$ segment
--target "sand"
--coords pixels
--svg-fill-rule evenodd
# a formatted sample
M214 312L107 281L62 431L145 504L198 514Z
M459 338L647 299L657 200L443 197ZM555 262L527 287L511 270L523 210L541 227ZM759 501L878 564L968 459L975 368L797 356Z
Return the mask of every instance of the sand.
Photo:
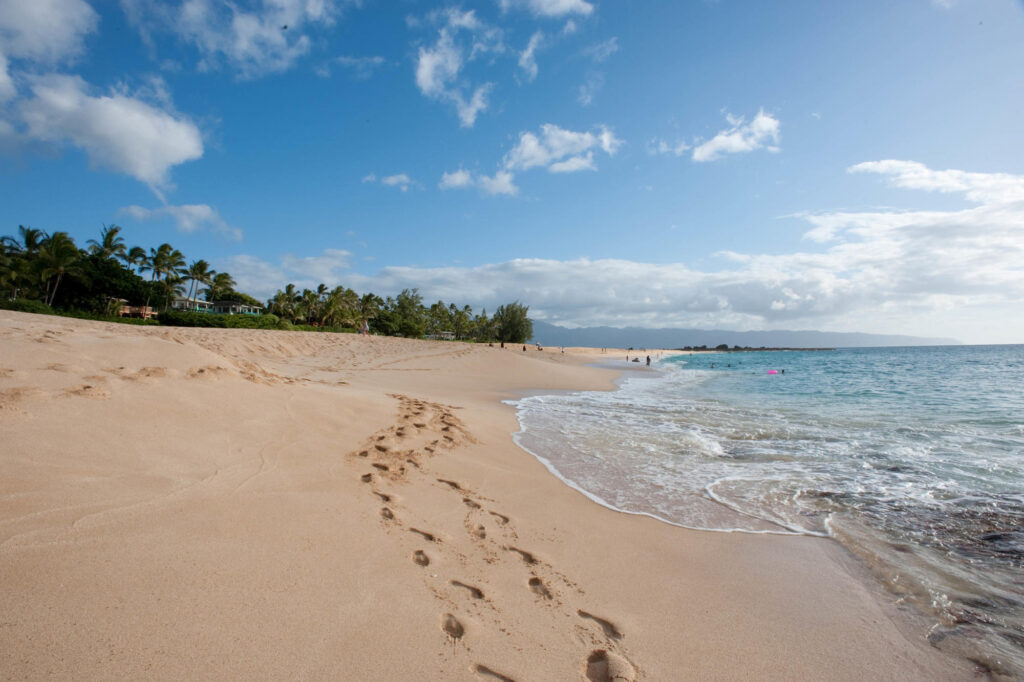
M926 645L923 632L837 544L821 539L691 531L601 507L561 483L510 438L518 427L513 409L499 402L528 390L611 389L617 372L586 365L606 358L624 364L625 352L500 349L459 343L294 332L144 328L0 311L0 673L6 679L318 679L391 680L965 679L972 667Z

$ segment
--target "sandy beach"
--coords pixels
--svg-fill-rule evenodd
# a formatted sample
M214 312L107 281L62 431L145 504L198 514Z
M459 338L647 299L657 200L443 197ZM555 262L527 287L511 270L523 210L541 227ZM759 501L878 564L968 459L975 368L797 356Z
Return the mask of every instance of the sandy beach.
M972 678L973 666L928 646L924 626L912 621L839 545L826 539L691 531L601 507L559 481L511 439L518 426L513 408L500 402L528 391L613 389L618 372L588 365L607 360L625 365L625 351L510 347L301 332L138 327L0 311L0 674L5 679L674 680L696 679L927 680Z

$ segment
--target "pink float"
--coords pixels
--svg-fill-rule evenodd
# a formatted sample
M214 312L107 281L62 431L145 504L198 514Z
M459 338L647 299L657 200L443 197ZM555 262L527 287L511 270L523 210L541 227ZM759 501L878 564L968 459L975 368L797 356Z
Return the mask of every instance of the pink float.
M769 370L768 369L767 374L771 375L778 374L778 371L776 370Z

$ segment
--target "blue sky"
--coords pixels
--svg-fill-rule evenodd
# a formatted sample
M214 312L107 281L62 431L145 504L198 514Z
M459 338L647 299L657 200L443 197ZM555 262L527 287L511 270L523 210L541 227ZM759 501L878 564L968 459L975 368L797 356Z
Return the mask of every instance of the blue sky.
M0 234L14 234L18 225L70 232L81 244L111 222L122 226L128 243L151 247L165 241L234 275L243 290L264 298L288 282L310 287L322 281L387 295L417 285L426 297L486 307L520 298L538 318L573 326L595 324L746 329L807 328L952 336L971 342L1024 342L1024 7L1016 0L907 0L894 3L584 0L486 0L456 4L370 0L173 0L0 0Z

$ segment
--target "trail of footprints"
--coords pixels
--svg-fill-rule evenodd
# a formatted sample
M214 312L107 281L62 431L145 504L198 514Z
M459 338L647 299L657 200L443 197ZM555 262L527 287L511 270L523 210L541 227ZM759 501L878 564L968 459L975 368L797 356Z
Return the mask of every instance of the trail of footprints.
M416 542L430 544L412 551L411 559L416 565L426 568L433 562L430 552L438 552L466 560L465 555L446 545L434 532L402 523L401 509L394 495L382 489L388 484L399 484L419 474L424 460L474 440L450 407L402 395L391 394L400 403L399 418L395 424L375 434L350 456L366 460L371 470L361 475L361 481L369 485L374 500L380 505L379 514L386 530L400 529L414 537ZM457 496L455 503L465 506L467 533L485 548L484 562L491 563L507 558L521 561L528 575L524 576L523 589L531 592L539 608L558 608L575 619L577 632L584 635L595 647L581 663L581 677L591 682L632 682L638 678L637 669L616 649L625 636L613 622L583 610L568 607L562 599L570 593L583 594L583 590L531 552L512 544L519 538L508 515L484 507L486 499L453 480L436 478L435 482ZM447 611L441 615L440 628L451 645L463 644L468 635L466 626L454 613ZM498 613L498 607L486 597L482 588L452 577L447 583L454 591ZM483 679L515 682L512 678L483 664L477 664L471 670ZM480 521L488 519L497 525L502 538L488 538L487 529ZM434 588L430 588L438 598L455 608L455 599ZM561 584L557 590L551 580ZM500 621L494 621L504 631Z

